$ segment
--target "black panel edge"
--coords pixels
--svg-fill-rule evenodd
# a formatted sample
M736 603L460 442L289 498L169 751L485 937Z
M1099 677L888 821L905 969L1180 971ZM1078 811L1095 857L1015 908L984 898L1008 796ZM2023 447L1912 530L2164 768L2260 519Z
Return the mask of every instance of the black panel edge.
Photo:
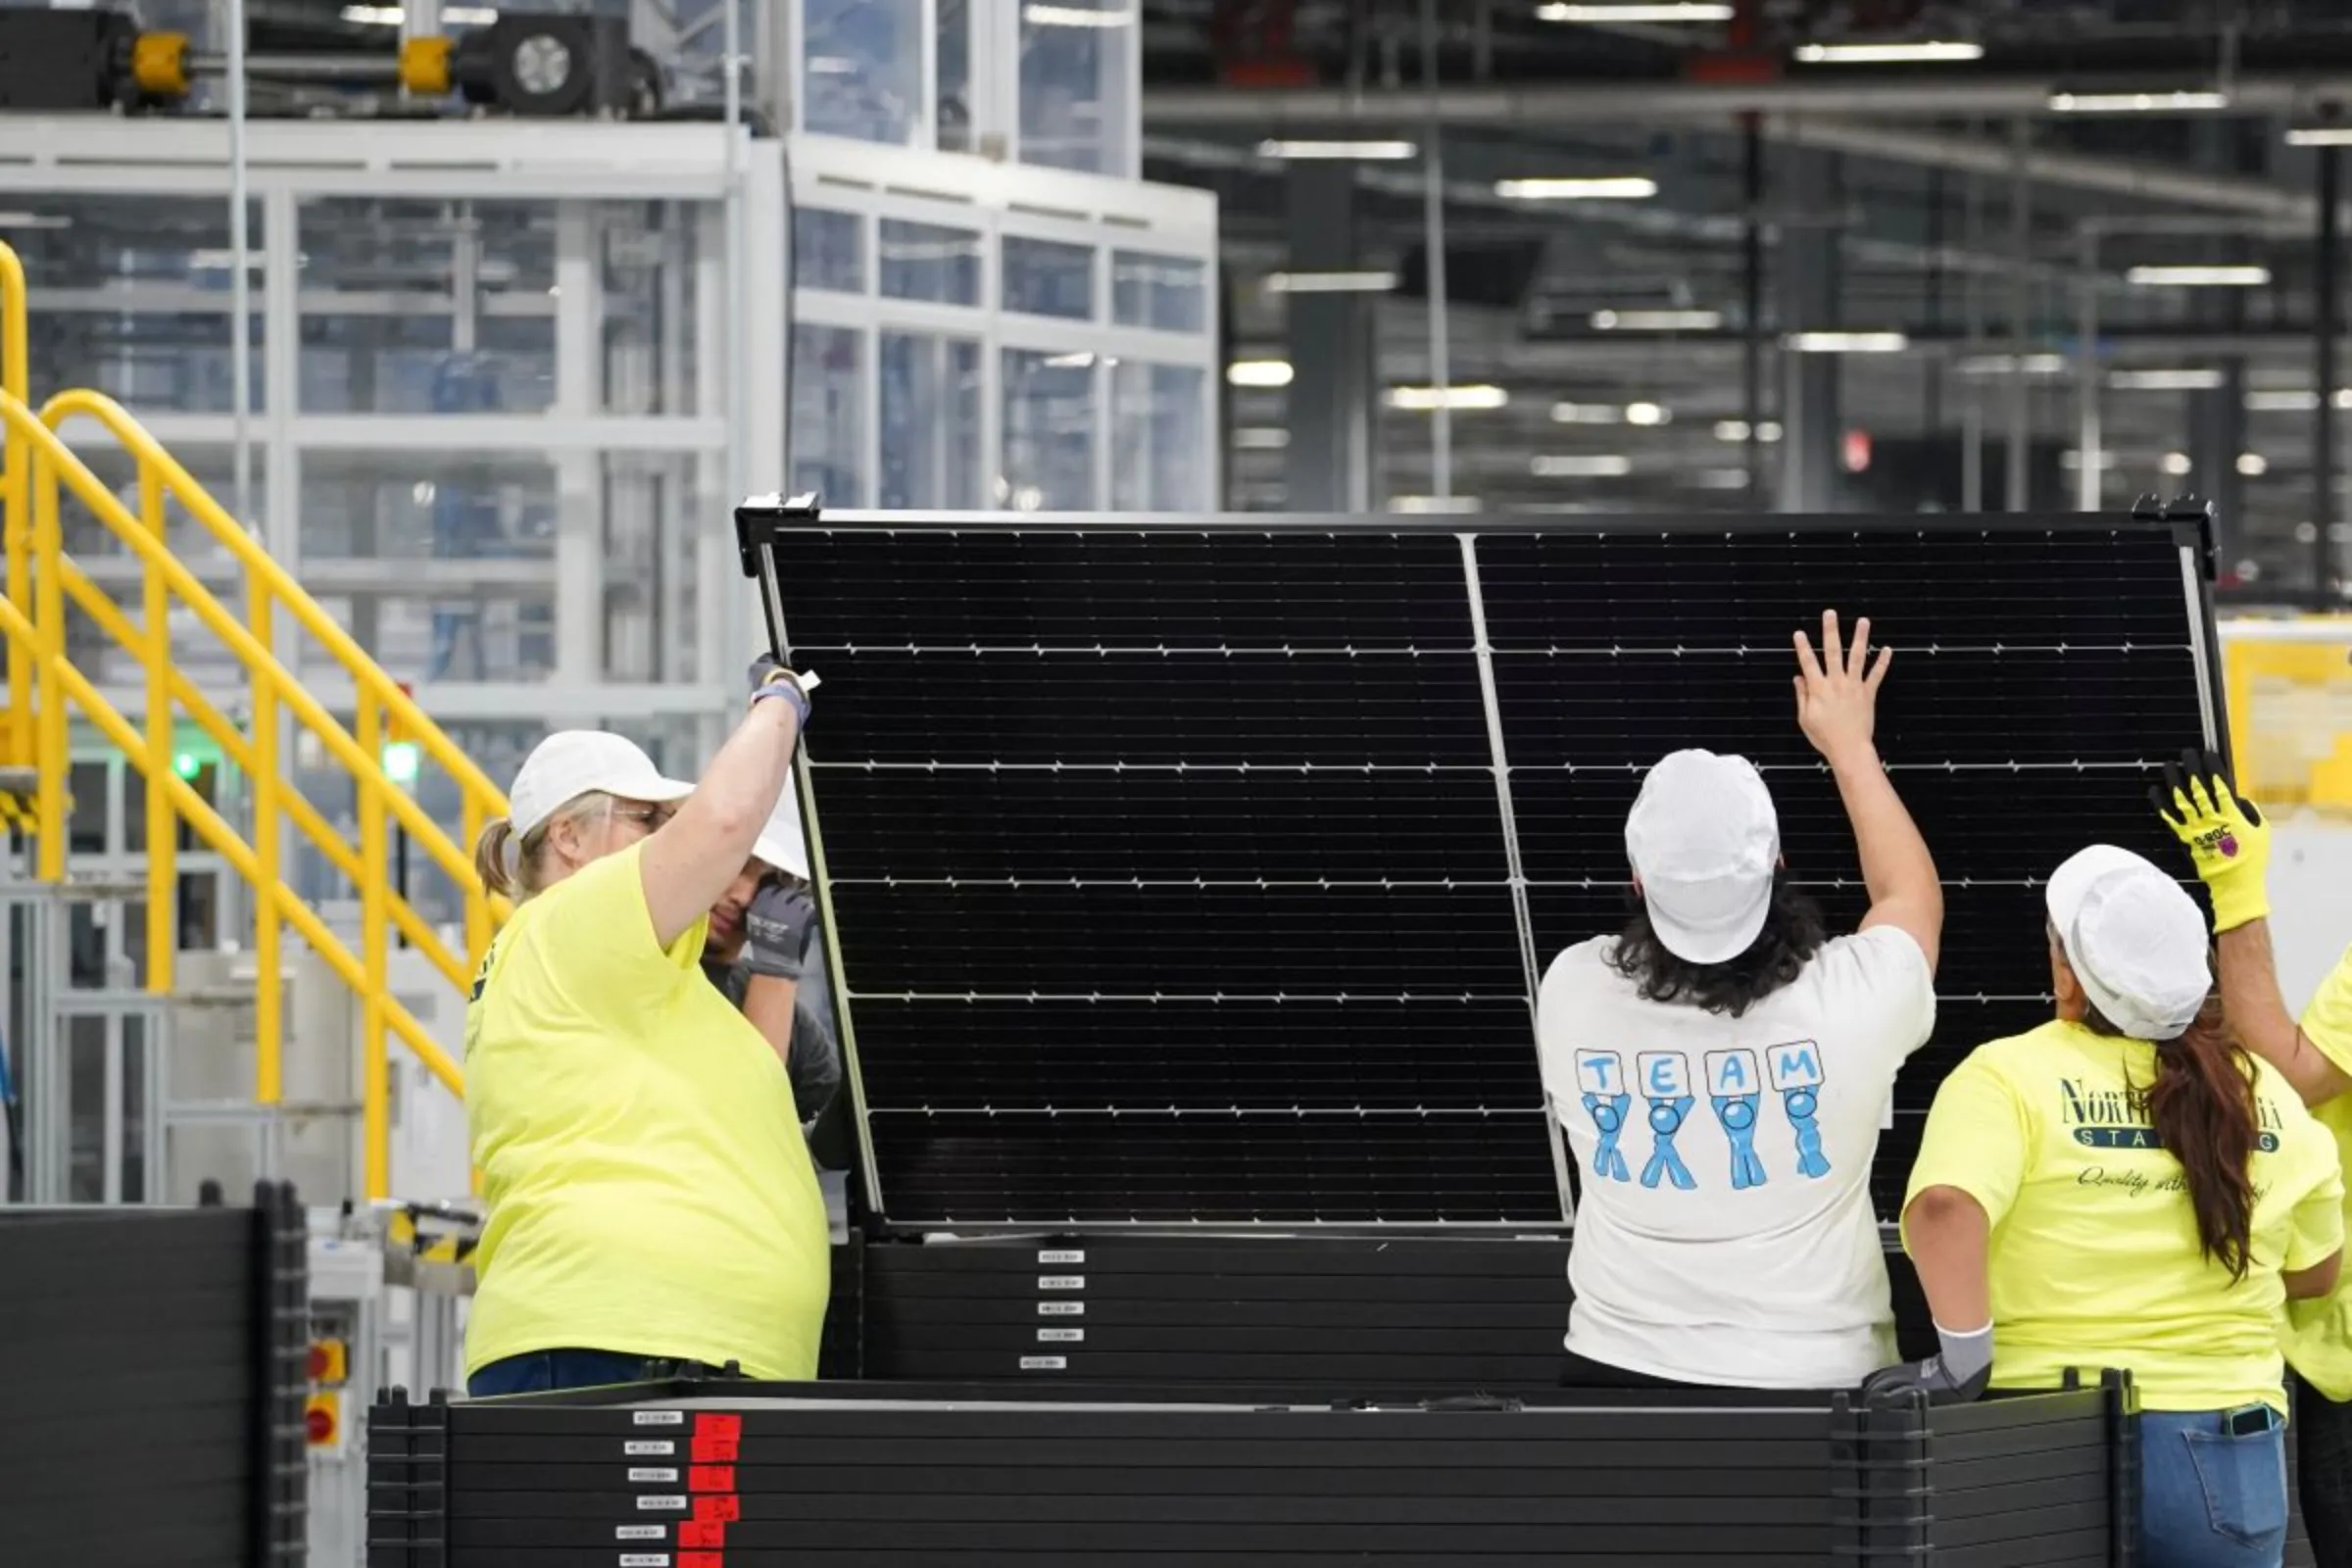
M737 510L738 538L747 576L758 576L753 555L760 545L803 531L1034 533L1060 532L1153 532L1461 534L1753 533L1858 532L1969 533L1994 531L2095 533L2124 529L2166 530L2200 549L2204 523L2191 517L2123 512L2037 514L1776 514L1761 521L1717 514L1513 514L1051 513L820 511L812 502L801 513L763 497Z

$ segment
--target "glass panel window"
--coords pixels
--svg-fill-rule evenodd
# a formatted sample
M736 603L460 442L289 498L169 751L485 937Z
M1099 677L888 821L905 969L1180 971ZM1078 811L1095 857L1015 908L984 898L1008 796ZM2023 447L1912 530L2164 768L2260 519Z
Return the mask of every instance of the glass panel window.
M972 110L971 29L973 24L971 0L937 0L935 138L938 149L945 151L975 151Z
M1118 325L1196 333L1204 332L1207 319L1206 268L1200 260L1119 250L1112 255L1113 319Z
M970 340L893 332L880 336L880 506L887 509L977 510L984 505L981 478L981 348Z
M1057 355L1022 350L1004 350L1003 355L1003 465L995 489L998 506L1016 511L1085 511L1095 509L1095 420L1097 390L1096 361L1092 355Z
M856 507L865 505L861 470L864 406L863 333L853 329L802 324L795 328L791 373L789 492L815 492L827 507Z
M981 236L977 232L951 226L883 219L879 226L880 292L887 297L976 307L980 302Z
M793 279L800 286L861 294L866 289L863 221L858 214L812 208L798 208L793 217Z
M1111 508L1118 511L1204 512L1210 510L1207 419L1202 369L1129 360L1112 368L1113 465Z
M922 0L806 0L802 73L804 126L808 131L903 146L913 139L925 109L922 99L924 39Z
M1095 318L1094 290L1096 253L1090 246L1008 235L1002 240L1003 290L1002 307L1009 311L1080 320Z
M1019 157L1025 163L1123 176L1130 175L1136 103L1130 75L1139 0L1065 0L1050 5L1025 0L1020 9L1019 59Z

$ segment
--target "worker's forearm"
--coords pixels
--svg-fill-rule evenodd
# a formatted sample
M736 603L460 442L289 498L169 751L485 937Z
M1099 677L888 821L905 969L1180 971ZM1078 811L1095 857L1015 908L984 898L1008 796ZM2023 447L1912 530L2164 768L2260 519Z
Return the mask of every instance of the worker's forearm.
M2284 1076L2308 1105L2318 1105L2352 1089L2352 1078L2321 1053L2304 1035L2285 1005L2278 984L2268 919L2250 920L2222 933L2217 940L2225 1015L2231 1030L2248 1051L2262 1057Z
M1936 1323L1944 1329L1966 1333L1990 1323L1988 1276L1989 1220L1980 1203L1956 1188L1930 1188L1910 1204L1904 1218L1905 1242Z
M740 839L745 855L784 790L799 733L799 716L789 701L779 697L757 702L713 758L680 814L706 817L715 832Z
M1931 852L1895 790L1873 747L1866 745L1850 748L1828 760L1853 831L1866 887L1874 904L1895 897L1940 900L1940 887Z
M743 1013L776 1053L779 1061L789 1065L796 1005L797 982L765 975L752 974L746 986Z

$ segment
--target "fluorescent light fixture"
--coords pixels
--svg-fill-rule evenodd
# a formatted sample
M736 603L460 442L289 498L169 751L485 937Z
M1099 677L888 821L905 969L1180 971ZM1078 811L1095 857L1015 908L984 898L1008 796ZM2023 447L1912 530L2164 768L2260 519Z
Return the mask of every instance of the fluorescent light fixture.
M1655 181L1645 176L1594 176L1591 177L1541 177L1498 180L1494 186L1495 194L1506 199L1531 200L1638 200L1655 197L1658 188Z
M1797 353L1900 353L1908 348L1908 337L1900 331L1810 331L1788 334L1781 340L1785 348Z
M1392 292L1399 285L1399 275L1394 270L1357 270L1300 271L1279 271L1268 274L1263 285L1268 293L1282 294Z
M2176 450L2165 454L2160 463L2161 469L2168 476L2179 477L2187 475L2193 469L2193 463L2187 454Z
M1390 498L1388 508L1391 512L1412 514L1468 514L1481 512L1484 506L1480 498L1473 496L1458 496L1439 497L1423 495L1396 495Z
M2063 355L2052 353L2034 353L2020 357L2003 354L1969 357L1958 362L1956 368L1962 375L2051 375L2063 373L2068 368L2068 361Z
M2284 136L2288 145L2312 147L2342 146L2352 145L2352 124L2329 124L2326 125L2291 127Z
M1671 412L1654 403L1648 402L1636 402L1626 406L1624 413L1626 422L1638 426L1657 426L1670 422L1672 417Z
M1094 27L1115 27L1130 24L1134 14L1124 10L1108 11L1070 5L1030 3L1023 6L1021 16L1026 24L1042 26Z
M2149 92L2052 93L2047 106L2055 112L2092 114L2206 112L2228 109L2230 101L2227 93L2211 90L2180 90Z
M1538 6L1537 16L1540 21L1568 24L1692 24L1728 22L1735 16L1734 6L1725 0L1668 0L1664 3L1639 3L1635 0L1625 0L1621 3L1561 3L1557 0Z
M1690 487L1714 490L1743 490L1749 487L1749 471L1742 467L1715 467L1695 470L1687 473L1684 482Z
M2271 282L2271 272L2266 267L2241 265L2231 266L2186 265L2182 266L2139 266L2129 269L2125 277L2131 285L2149 287L2258 287Z
M1531 459L1530 471L1534 476L1542 478L1598 478L1621 477L1631 474L1633 466L1630 457L1613 455L1539 455Z
M1961 41L1919 41L1875 43L1812 44L1800 46L1793 57L1801 64L1823 64L1966 63L1982 59L1984 51L1980 43Z
M1721 327L1722 313L1709 310L1601 310L1591 314L1590 324L1594 330L1664 331L1710 331Z
M2235 461L2236 471L2243 477L2259 477L2267 473L2269 466L2267 460L2261 454L2249 451L2239 454Z
M46 229L60 229L73 227L73 220L70 217L45 215L28 211L9 210L0 212L0 228Z
M1237 450L1250 451L1284 451L1291 443L1291 431L1280 427L1239 427L1234 430L1234 444Z
M1562 403L1553 404L1549 417L1555 422L1566 424L1617 424L1624 421L1625 412L1616 405Z
M2082 466L2082 455L2079 449L2069 447L2060 453L2060 466L2062 469L2079 472ZM2103 448L2098 455L2096 466L2099 470L2109 470L2120 466L2120 458L2113 450Z
M1409 160L1417 155L1417 145L1409 140L1383 139L1355 140L1270 139L1259 142L1256 150L1260 157L1296 161L1334 160L1389 161Z
M2117 370L2110 375L2108 383L2112 389L2127 391L2188 391L2217 389L2224 384L2224 374L2219 368L2150 368Z
M1750 427L1747 420L1737 418L1718 420L1714 427L1714 433L1717 439L1728 442L1744 442L1750 438ZM1773 420L1765 420L1755 427L1755 438L1764 445L1781 441L1783 432L1781 424Z
M1244 360L1232 362L1227 368L1226 376L1229 385L1242 388L1282 388L1291 384L1294 372L1292 365L1285 360Z
M405 8L395 5L360 4L341 7L340 20L357 24L399 26L405 22ZM487 25L497 21L498 11L490 8L462 6L443 7L440 16L442 23L449 25Z
M2318 405L2318 396L2315 390L2266 390L2248 392L2242 403L2247 412L2278 413L2301 413L2316 412ZM2330 400L2336 410L2352 410L2352 388L2338 387Z
M1098 361L1093 352L1079 351L1050 356L1042 362L1044 368L1092 368Z
M1492 411L1507 406L1510 397L1506 389L1494 385L1473 383L1449 386L1444 389L1426 386L1400 386L1388 389L1385 401L1390 408L1406 411L1425 412L1443 408L1459 411Z

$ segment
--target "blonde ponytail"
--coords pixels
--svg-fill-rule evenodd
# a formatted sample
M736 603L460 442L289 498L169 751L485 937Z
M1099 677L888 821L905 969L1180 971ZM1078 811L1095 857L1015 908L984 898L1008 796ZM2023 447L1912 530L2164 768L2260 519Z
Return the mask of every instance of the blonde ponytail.
M512 819L502 816L485 823L474 850L474 867L485 888L492 894L512 898L516 890L514 870L510 870L508 851L514 836Z

